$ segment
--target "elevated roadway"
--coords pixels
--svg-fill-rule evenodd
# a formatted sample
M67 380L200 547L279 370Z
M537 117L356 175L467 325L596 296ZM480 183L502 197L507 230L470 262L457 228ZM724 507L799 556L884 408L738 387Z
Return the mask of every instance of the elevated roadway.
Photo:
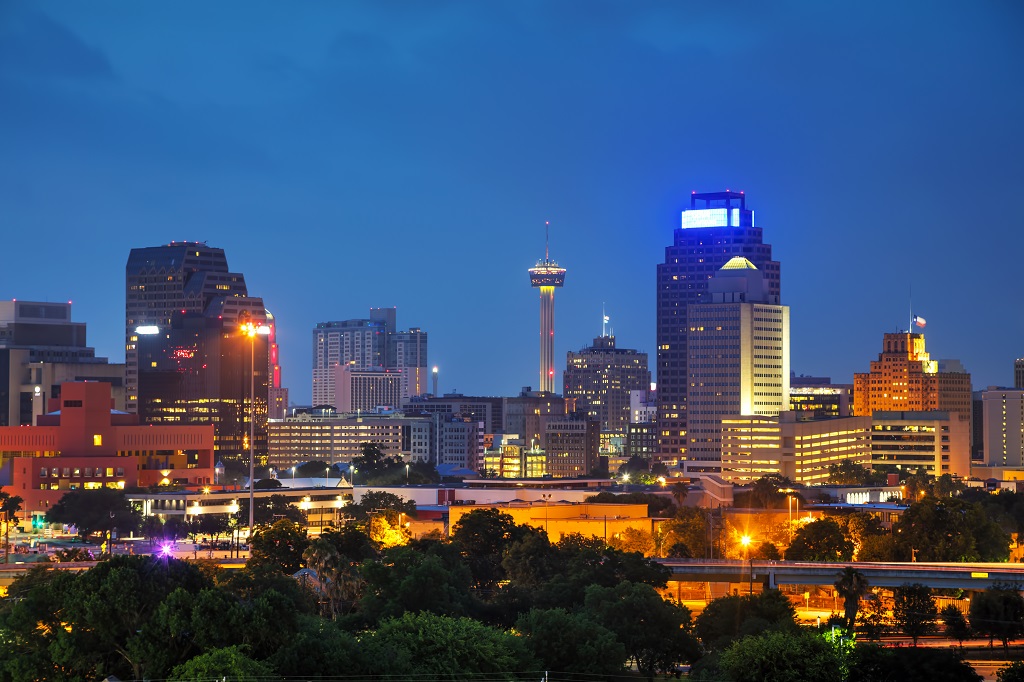
M833 585L842 569L849 566L861 572L872 586L897 587L906 583L919 583L934 588L956 588L979 591L987 590L995 583L1009 583L1024 586L1024 564L999 563L853 562L839 563L755 560L751 561L682 559L663 559L658 561L672 571L672 580L680 582L717 582L744 583L752 580L772 588L782 585Z

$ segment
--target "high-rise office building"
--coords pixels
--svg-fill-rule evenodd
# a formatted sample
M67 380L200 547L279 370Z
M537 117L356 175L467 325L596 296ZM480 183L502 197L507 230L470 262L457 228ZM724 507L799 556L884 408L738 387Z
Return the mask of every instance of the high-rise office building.
M698 302L714 274L734 256L743 256L763 273L768 295L779 298L781 289L780 264L772 259L771 245L762 242L762 229L755 226L754 212L746 207L744 193L728 191L692 194L689 208L683 211L680 226L674 230L674 243L665 249L665 262L657 266L657 359L659 455L662 459L677 460L685 454L687 433L688 353L687 343L690 325L687 316L688 306Z
M959 362L947 361L933 361L926 351L924 334L898 332L883 334L883 349L877 360L870 363L870 371L866 373L855 373L853 414L868 415L880 411L901 411L918 412L932 410L946 411L967 422L969 433L972 408L971 378Z
M1014 360L1014 387L1020 389L1024 389L1024 358Z
M709 282L700 302L688 306L687 368L689 375L686 451L684 458L684 469L687 474L696 475L721 472L721 433L723 417L734 415L757 416L774 416L789 408L789 308L781 305L777 294L772 294L763 273L744 257L735 256L723 266Z
M314 405L327 405L338 407L335 383L335 368L341 365L348 365L357 370L387 369L400 371L402 378L402 398L427 393L427 333L415 327L405 331L397 331L396 308L371 308L369 318L318 323L313 331L312 393Z
M999 388L993 386L982 392L983 454L983 465L998 467L1024 467L1024 389Z
M109 364L106 358L95 356L95 350L87 346L85 322L71 322L71 303L54 303L11 300L0 302L0 426L34 425L36 418L45 413L48 399L60 397L61 385L66 382L85 381L102 381L111 385L115 409L125 410L124 364Z
M605 335L594 339L593 345L584 348L577 352L568 352L563 376L564 397L576 399L576 410L585 412L590 418L599 421L602 431L621 435L626 433L630 418L630 395L632 391L649 390L651 378L646 354L632 349L617 348L615 336Z
M267 338L268 360L269 365L268 370L269 383L268 390L268 419L283 419L287 414L289 399L288 389L282 386L282 373L279 361L279 349L277 341L277 323L275 317L267 310L266 315L266 325L270 330Z
M389 370L378 368L363 370L356 369L354 364L335 366L336 405L334 405L340 413L361 412L372 412L381 407L397 408L401 404L403 383L402 374L399 370Z
M252 450L257 458L265 460L270 354L266 336L246 337L239 327L245 319L263 327L269 320L262 298L249 297L243 274L230 272L224 251L199 242L173 242L163 246L132 249L126 265L126 377L128 409L138 411L141 422L149 424L214 424L216 457L244 457L250 448L250 420L254 422Z
M545 257L529 270L531 286L538 289L540 294L540 352L539 391L553 393L555 384L554 372L554 290L564 285L566 270L550 259L546 237Z

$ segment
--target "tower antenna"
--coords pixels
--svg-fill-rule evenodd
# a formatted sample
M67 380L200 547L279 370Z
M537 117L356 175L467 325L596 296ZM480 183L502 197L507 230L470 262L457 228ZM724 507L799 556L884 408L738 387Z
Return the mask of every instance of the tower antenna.
M549 261L549 221L545 221L545 262Z

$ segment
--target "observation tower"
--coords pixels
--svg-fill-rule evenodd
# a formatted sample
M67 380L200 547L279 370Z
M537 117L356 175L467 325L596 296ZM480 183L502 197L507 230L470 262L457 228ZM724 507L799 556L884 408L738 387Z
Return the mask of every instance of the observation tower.
M540 290L540 378L539 388L541 391L554 392L554 288L561 288L564 284L566 269L549 259L548 236L549 223L545 222L545 257L529 270L531 286Z

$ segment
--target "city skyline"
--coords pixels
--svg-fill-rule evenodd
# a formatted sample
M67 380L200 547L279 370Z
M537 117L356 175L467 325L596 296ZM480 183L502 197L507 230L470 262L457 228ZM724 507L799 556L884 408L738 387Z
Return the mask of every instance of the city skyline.
M248 31L232 31L240 5L205 6L202 22L193 21L199 6L125 8L57 2L44 9L12 2L0 15L0 130L0 189L6 252L0 298L74 303L74 320L87 323L96 354L123 361L123 262L131 249L189 239L223 249L277 317L283 381L297 404L311 400L309 330L322 320L357 318L369 307L392 307L431 334L429 363L439 365L441 393L513 395L537 379L536 293L523 286L523 271L535 263L545 221L551 221L551 252L573 275L557 296L556 387L568 352L596 336L604 304L622 345L655 355L655 271L692 191L745 190L787 275L784 303L792 308L792 369L848 382L876 355L878 335L907 328L911 287L933 357L960 359L978 387L1010 384L1024 326L1015 303L1021 287L1002 256L1024 246L1011 198L1022 179L1024 95L1007 85L1021 80L1024 50L1013 38L1023 16L1020 7L932 4L924 18L911 8L809 9L798 3L731 14L703 6L634 8L588 3L404 6L393 12L368 4L261 7L245 13Z

